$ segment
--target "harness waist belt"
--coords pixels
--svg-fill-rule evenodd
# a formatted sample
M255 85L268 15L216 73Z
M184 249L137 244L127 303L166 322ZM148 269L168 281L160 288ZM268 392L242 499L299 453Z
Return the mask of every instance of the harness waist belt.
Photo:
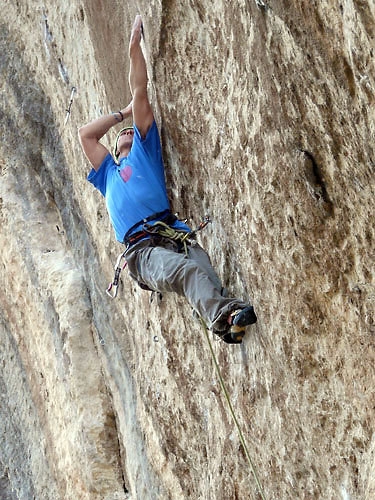
M126 233L123 240L123 243L126 244L133 230L142 225L148 222L155 220L161 220L165 221L169 224L173 224L177 219L171 212L169 209L163 210L165 211L155 213L139 221L132 226Z
M141 230L129 236L124 239L124 243L128 248L136 243L142 239L148 237L150 237L150 234L143 230Z

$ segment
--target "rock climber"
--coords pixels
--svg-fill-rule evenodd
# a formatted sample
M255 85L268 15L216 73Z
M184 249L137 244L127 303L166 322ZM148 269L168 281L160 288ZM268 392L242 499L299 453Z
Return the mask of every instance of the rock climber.
M92 167L87 179L105 196L107 209L117 240L126 245L125 256L130 274L143 288L163 293L172 291L185 297L210 328L227 343L237 344L242 342L246 326L255 323L257 319L253 307L249 304L238 299L224 296L221 282L211 264L208 255L195 240L190 228L171 214L166 188L163 161L159 134L147 93L147 68L141 45L143 29L141 16L137 15L132 28L129 46L130 69L129 82L132 100L125 108L94 120L79 129L79 139L83 150ZM133 125L122 129L117 135L112 155L100 141L111 128L131 116Z

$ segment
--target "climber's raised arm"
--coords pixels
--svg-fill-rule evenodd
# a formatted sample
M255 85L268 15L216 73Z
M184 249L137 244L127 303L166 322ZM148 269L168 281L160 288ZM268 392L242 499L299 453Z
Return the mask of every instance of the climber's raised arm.
M137 15L134 22L130 39L129 48L130 67L129 80L130 89L133 97L133 120L140 133L144 139L153 122L154 118L152 109L149 102L147 91L147 70L145 61L141 46L141 40L143 28L141 16Z
M95 170L98 170L101 164L109 151L104 145L100 143L100 139L107 133L109 129L130 116L132 113L132 102L127 107L117 112L112 113L108 115L102 116L79 128L79 139L83 150L87 158Z

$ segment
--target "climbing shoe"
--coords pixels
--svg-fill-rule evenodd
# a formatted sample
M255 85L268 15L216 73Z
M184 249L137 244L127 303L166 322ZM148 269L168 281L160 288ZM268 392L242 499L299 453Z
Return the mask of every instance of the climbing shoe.
M231 313L228 319L228 322L230 326L229 331L227 332L221 337L224 342L237 344L242 343L242 340L245 334L245 330L246 326L253 324L257 321L257 318L252 305L245 308L237 310Z
M241 334L237 333L234 338L233 336L232 338L232 334L230 331L223 334L224 333L217 333L224 342L230 344L241 344L242 342L243 337L245 333L245 331L241 332Z

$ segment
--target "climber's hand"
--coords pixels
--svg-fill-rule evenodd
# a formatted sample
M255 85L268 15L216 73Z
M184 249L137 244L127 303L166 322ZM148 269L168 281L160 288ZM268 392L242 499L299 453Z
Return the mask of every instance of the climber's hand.
M133 99L126 107L121 110L121 112L124 117L124 119L128 118L128 117L132 116L133 108Z

